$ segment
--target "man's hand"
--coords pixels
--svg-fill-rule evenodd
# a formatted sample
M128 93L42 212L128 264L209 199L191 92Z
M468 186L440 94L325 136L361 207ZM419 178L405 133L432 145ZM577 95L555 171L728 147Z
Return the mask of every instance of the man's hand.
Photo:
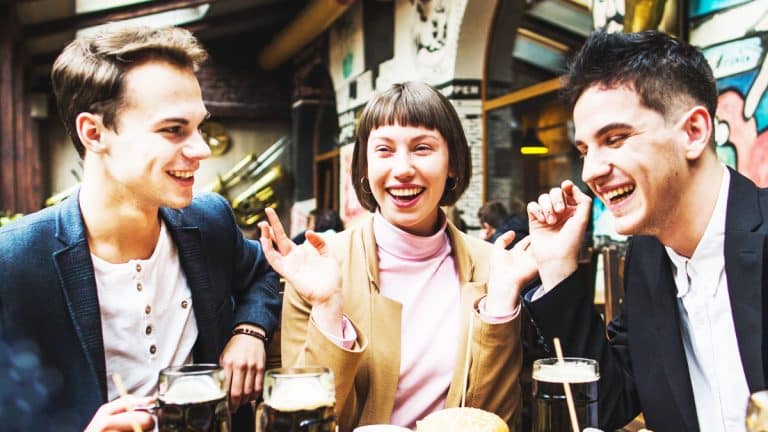
M86 427L85 432L104 432L121 431L132 432L134 424L139 426L143 431L151 431L154 427L154 419L150 413L143 411L132 411L133 407L150 405L155 403L154 397L147 397L141 398L130 396L126 396L114 400L103 405L97 410L88 426Z
M569 180L565 180L559 188L554 188L547 194L540 195L539 200L529 203L527 208L528 212L532 253L537 263L542 284L545 290L550 289L574 272L578 266L578 254L582 244L591 209L591 198L585 194Z
M232 336L223 351L219 360L221 365L225 370L227 378L226 386L229 390L231 411L235 411L242 405L256 399L262 392L263 375L266 362L266 353L264 342L257 337L241 334L237 334ZM264 335L263 330L256 326L242 324L237 327L247 327Z

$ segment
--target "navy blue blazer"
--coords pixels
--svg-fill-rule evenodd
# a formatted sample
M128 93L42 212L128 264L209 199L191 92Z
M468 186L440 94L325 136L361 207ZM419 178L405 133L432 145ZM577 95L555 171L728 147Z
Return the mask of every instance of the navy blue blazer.
M105 359L99 305L93 267L78 199L79 194L75 194L62 203L27 216L0 230L0 336L5 343L23 340L36 342L42 364L60 375L61 381L41 412L53 416L61 412L82 430L101 404L107 401ZM181 265L189 286L199 334L193 352L195 362L218 363L218 358L229 339L233 326L246 322L261 326L270 337L278 325L280 307L278 278L268 265L258 242L245 239L238 227L228 203L218 194L206 194L194 198L190 206L180 210L161 208L160 213L177 247Z
M605 430L619 429L642 411L648 428L657 431L699 431L699 425L680 328L680 321L672 265L663 245L655 237L635 236L630 242L626 257L624 282L625 294L621 314L608 325L608 339L602 318L593 306L592 289L579 284L579 275L572 275L536 302L524 301L541 334L548 342L556 336L561 338L565 355L591 358L599 360L600 380L598 385L600 427ZM749 180L731 169L731 180L727 205L724 250L726 275L734 322L742 364L750 392L766 389L768 316L764 313L768 301L765 272L768 267L768 256L765 252L768 229L768 189L759 189Z

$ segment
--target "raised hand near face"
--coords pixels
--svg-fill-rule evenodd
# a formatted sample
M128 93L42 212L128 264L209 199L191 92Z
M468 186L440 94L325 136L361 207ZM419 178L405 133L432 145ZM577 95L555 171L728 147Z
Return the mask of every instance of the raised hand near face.
M583 240L591 209L591 198L585 194L569 180L565 180L559 188L554 188L548 193L540 195L538 201L529 202L527 209L529 218L529 228L532 254L537 264L543 287L548 290L567 277L578 268L578 255Z
M521 289L536 276L537 272L536 262L530 251L530 235L520 240L510 251L505 248L515 239L515 231L509 231L496 238L491 256L487 295L485 309L489 314L497 316L505 315L514 311L518 306Z
M340 335L342 326L341 272L338 262L329 255L324 238L312 231L306 231L306 242L300 246L295 245L286 234L282 225L273 209L267 207L266 211L268 222L259 223L261 234L260 240L265 256L273 269L292 285L303 299L312 306L312 317L320 328L335 335Z

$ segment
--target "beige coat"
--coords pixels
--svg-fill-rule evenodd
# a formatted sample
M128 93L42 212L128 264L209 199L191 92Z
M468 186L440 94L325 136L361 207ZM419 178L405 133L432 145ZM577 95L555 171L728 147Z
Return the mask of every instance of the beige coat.
M390 422L399 375L401 322L401 304L379 294L378 259L371 218L361 225L333 236L329 240L330 251L341 264L344 312L355 328L358 338L353 348L347 351L333 343L309 319L311 308L290 285L286 287L282 313L282 361L284 366L326 366L332 369L335 379L338 423L341 431L349 431L358 425ZM461 317L463 323L452 382L448 391L446 406L460 406L466 353L466 344L470 313L475 314L466 405L495 412L512 425L517 422L521 407L519 377L522 361L519 317L505 324L489 324L482 321L475 309L476 303L485 295L491 244L465 235L449 222L447 228L461 284L461 305L466 314Z

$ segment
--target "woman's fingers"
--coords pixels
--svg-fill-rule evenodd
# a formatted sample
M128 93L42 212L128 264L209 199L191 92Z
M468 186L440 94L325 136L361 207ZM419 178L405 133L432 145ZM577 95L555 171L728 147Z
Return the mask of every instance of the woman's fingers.
M322 236L311 230L307 230L305 234L307 242L308 242L316 249L319 254L324 256L327 255L327 250L326 243Z
M501 235L493 242L496 247L500 247L504 249L515 239L516 233L512 230L506 232Z
M274 240L277 244L279 251L284 255L290 252L293 248L295 246L291 239L287 236L281 223L274 209L269 207L265 209L265 211L269 222L269 226L272 231Z

